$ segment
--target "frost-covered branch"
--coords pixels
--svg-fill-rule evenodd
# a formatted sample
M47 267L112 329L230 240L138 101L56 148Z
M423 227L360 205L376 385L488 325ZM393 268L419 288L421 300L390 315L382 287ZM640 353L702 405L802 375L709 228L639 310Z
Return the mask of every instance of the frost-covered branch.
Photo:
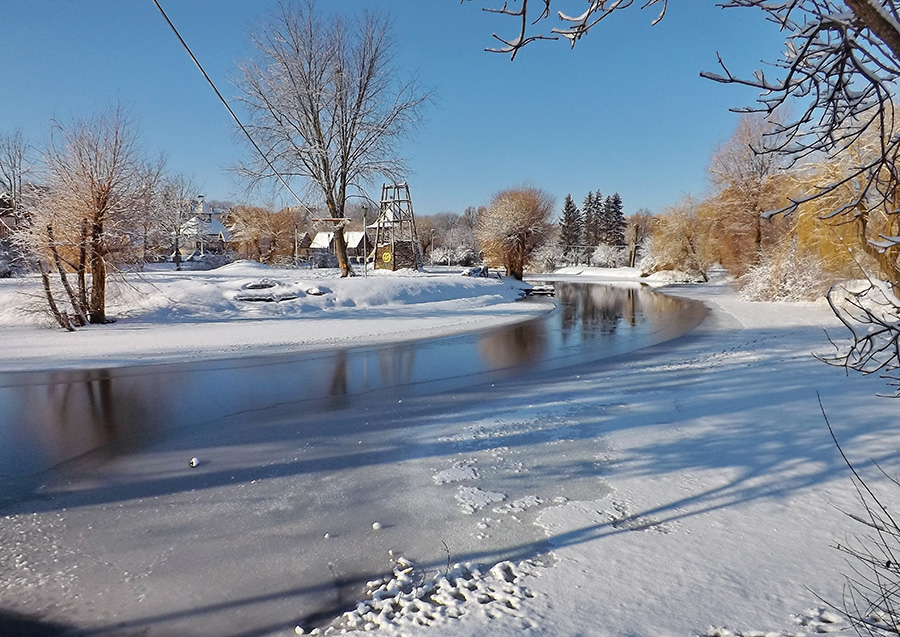
M827 294L828 301L833 311L850 333L849 342L838 342L831 340L835 350L832 354L817 356L825 362L866 374L878 374L894 382L890 383L898 388L896 395L900 397L900 319L900 301L887 283L873 278L865 284L855 288L847 285L834 286Z
M635 0L588 0L587 7L583 9L584 3L569 3L573 8L577 8L578 13L570 14L563 10L555 11L560 26L553 26L546 32L541 32L545 22L553 18L552 8L553 0L532 0L530 7L529 0L512 0L512 4L507 0L501 6L491 5L481 8L486 12L509 16L515 19L518 24L518 30L513 37L501 36L494 32L493 37L502 43L502 47L485 49L490 52L509 54L512 60L523 47L537 40L554 40L562 37L569 41L572 46L601 21L616 11L629 8ZM653 24L658 22L665 16L668 0L646 0L641 8L660 5L661 9ZM563 3L556 0L557 7Z

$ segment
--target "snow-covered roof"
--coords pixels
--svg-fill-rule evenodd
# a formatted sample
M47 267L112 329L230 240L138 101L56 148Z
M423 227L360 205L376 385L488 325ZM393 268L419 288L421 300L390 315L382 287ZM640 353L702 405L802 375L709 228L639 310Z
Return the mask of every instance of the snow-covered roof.
M331 243L333 239L333 232L323 232L321 231L316 234L311 243L310 248L315 249L328 249L331 247Z
M198 216L194 216L182 225L182 233L186 236L209 237L221 237L224 241L229 241L231 237L230 231L218 218L214 217L208 221Z
M349 231L344 233L346 241L348 248L355 248L362 247L363 238L365 233L361 231Z

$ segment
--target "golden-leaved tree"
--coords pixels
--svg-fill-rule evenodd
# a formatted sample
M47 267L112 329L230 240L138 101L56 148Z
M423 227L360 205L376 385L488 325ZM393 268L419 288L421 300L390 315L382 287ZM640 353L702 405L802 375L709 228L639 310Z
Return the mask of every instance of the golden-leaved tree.
M140 235L140 218L147 213L147 192L155 187L155 180L160 175L159 162L150 163L138 142L136 127L126 117L121 107L117 106L88 119L79 119L67 124L55 122L49 143L44 154L45 168L42 187L31 215L31 223L19 234L18 241L39 264L49 307L59 324L69 329L86 322L101 324L107 322L106 305L107 279L111 270L124 263L134 260L141 249L132 238ZM50 279L51 272L55 272L64 291L62 303L57 302ZM69 275L74 275L74 286Z
M525 268L532 253L547 242L554 230L551 221L554 206L552 197L540 189L528 185L502 191L494 195L489 206L479 215L476 227L476 239L488 262L505 267L507 274L519 280L523 278Z

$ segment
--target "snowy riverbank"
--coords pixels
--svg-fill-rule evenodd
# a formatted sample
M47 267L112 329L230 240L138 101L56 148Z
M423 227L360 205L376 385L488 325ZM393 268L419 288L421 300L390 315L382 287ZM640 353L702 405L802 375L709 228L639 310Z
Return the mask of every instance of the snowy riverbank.
M454 334L519 321L550 310L553 305L529 306L514 303L525 285L510 279L460 277L460 270L436 268L428 272L403 271L396 273L368 270L367 275L341 279L335 269L276 269L243 260L211 271L152 270L112 280L107 313L118 320L112 325L86 327L71 334L50 325L47 315L34 309L44 307L38 277L0 279L0 325L4 343L0 371L114 366L163 362L176 358L198 360L353 346Z
M833 545L863 531L841 511L859 511L854 488L818 411L818 394L845 450L875 487L888 488L868 459L876 460L892 475L900 471L900 438L895 401L875 396L887 388L879 378L849 376L812 358L829 348L823 328L843 336L825 304L742 303L725 283L664 287L665 292L702 300L712 312L694 333L626 357L446 395L382 405L366 404L304 418L302 440L291 418L257 423L251 437L244 422L222 423L215 440L190 434L111 460L95 472L50 474L34 495L3 511L0 542L16 559L0 563L0 608L118 634L160 634L202 614L201 634L220 634L223 620L237 634L241 611L274 601L305 618L301 591L383 564L382 573L401 555L414 564L399 563L395 580L371 585L378 603L361 604L349 624L377 626L382 635L595 635L599 636L806 635L835 631L843 626L817 596L839 604L847 563ZM368 304L376 322L357 327L365 336L442 333L444 313L385 301ZM466 301L438 300L442 281L431 298L464 323L470 308L487 322L512 320L520 305L483 300L477 291ZM22 366L31 350L41 366L54 357L44 338L58 333L5 325L0 331L31 335L12 344ZM162 308L137 331L172 328L177 347L198 346L190 330L208 322L173 323ZM352 317L339 303L317 311L348 322L318 333L332 346L354 330ZM241 323L242 343L269 342L254 331L294 322L255 318ZM583 281L635 279L633 273L589 270L558 275ZM272 595L258 596L287 561L294 578ZM284 615L273 612L267 634L286 635L294 631ZM192 298L219 284L198 277ZM481 564L448 572L447 560ZM130 351L122 361L163 354ZM187 469L186 459L196 454L205 464ZM335 421L351 428L336 434ZM111 328L129 331L129 320Z

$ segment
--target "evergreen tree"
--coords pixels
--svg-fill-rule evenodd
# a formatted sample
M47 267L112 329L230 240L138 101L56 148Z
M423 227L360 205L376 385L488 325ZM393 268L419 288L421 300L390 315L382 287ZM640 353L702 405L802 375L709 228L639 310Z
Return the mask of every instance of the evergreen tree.
M585 198L583 207L584 211L584 227L583 244L591 248L596 246L598 242L598 224L599 216L602 211L602 196L599 190L595 193L589 192Z
M626 223L623 210L623 203L620 195L617 193L607 197L603 204L598 225L598 239L600 243L616 247L625 247L625 231Z
M570 194L566 194L561 219L559 223L559 243L567 260L577 260L577 257L574 256L583 234L583 225L584 221L581 212L574 203Z

